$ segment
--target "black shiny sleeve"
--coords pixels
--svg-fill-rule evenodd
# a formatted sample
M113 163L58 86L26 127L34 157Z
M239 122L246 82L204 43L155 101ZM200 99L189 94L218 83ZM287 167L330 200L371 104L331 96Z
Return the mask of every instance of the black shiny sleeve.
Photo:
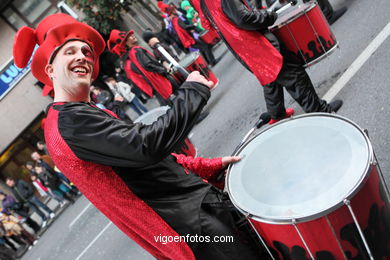
M250 10L241 0L222 0L221 3L224 14L238 27L242 29L249 30L266 30L269 26L273 24L276 18L265 10L261 10L257 9Z
M141 167L157 163L170 154L178 144L184 140L192 128L208 99L210 95L209 89L205 86L199 83L191 82L185 82L177 92L177 97L173 100L173 104L166 114L158 118L158 120L151 125L145 125L141 123L131 124L115 118L105 112L87 104L79 103L71 103L59 108L58 126L60 134L77 157L83 160L111 166L128 167Z
M166 69L161 65L155 57L151 57L147 52L141 49L137 49L136 51L136 55L137 59L141 65L144 69L151 72L155 72L159 74L163 74L167 73Z

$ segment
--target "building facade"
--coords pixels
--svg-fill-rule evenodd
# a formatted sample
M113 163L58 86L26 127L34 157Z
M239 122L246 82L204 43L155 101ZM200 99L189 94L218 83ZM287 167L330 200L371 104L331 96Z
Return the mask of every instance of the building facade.
M7 176L26 179L30 178L22 166L26 161L31 160L30 155L35 150L35 143L43 138L43 132L40 125L44 114L44 110L51 101L51 97L42 96L41 91L41 85L32 75L29 68L24 69L20 69L15 66L13 61L12 52L13 42L16 31L23 26L28 26L34 28L42 19L48 15L58 12L57 1L49 0L3 0L0 4L0 41L1 45L0 52L0 134L0 178L3 182Z

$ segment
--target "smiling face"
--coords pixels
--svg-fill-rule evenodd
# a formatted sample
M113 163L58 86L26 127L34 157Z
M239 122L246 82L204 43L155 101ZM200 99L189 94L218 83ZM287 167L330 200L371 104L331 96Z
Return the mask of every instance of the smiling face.
M82 93L84 94L89 92L89 87L92 81L92 77L94 66L95 56L93 51L88 44L82 41L75 40L66 43L58 50L51 64L48 64L45 69L47 74L52 79L54 87L63 89L64 91L73 96Z

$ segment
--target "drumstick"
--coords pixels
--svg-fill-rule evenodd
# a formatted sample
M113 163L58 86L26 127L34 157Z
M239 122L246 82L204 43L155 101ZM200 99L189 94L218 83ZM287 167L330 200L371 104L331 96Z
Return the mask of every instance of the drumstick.
M271 10L274 11L278 14L278 15L286 10L291 7L296 5L297 4L297 0L290 0L292 1L288 1L290 2L279 9L275 11L276 10Z
M173 66L177 68L177 70L181 73L184 78L187 78L189 74L187 70L178 63L163 47L159 44L156 45L158 50Z
M259 119L250 130L244 137L237 147L236 147L231 156L235 156L238 151L241 147L249 138L255 130L260 128L266 124L271 120L271 115L267 112L265 112L260 115ZM222 171L218 173L216 177L216 181L219 182L224 176L224 170L222 170Z

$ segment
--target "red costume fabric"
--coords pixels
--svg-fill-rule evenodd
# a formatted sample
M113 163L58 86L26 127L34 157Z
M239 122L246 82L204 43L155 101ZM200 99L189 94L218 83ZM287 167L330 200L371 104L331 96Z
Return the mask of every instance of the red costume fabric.
M45 138L50 154L60 170L73 182L77 184L78 189L85 195L88 200L127 235L155 257L158 259L167 259L188 260L195 259L192 251L185 242L171 243L165 245L156 241L156 236L162 234L165 236L179 236L176 232L156 213L143 201L136 196L113 170L111 167L81 160L73 152L62 137L58 128L58 116L59 112L52 107L49 109L45 127ZM209 159L195 158L178 155L178 163L182 163L184 167L193 170L199 171L201 176L210 177L214 173L221 169L222 163L221 158L213 159ZM109 114L115 116L111 111L105 111Z
M191 47L195 42L194 38L184 29L179 25L179 19L178 17L174 17L172 20L173 27L184 47L187 48Z
M129 53L129 57L130 59L147 79L155 90L165 99L168 99L172 93L172 86L169 80L165 77L157 73L148 71L143 68L139 62L136 56L136 50L138 49L142 49L149 53L149 55L154 56L154 55L141 47L137 46L131 49Z
M228 44L230 48L238 57L252 72L258 79L263 86L275 81L281 69L283 59L281 55L272 45L260 32L244 30L239 28L229 20L223 12L221 5L221 0L200 0L204 5L203 13L207 18L212 19L214 25L223 39Z
M128 78L140 89L146 94L150 97L153 97L153 90L152 88L141 75L135 72L131 69L131 62L128 58L125 62L124 69Z

